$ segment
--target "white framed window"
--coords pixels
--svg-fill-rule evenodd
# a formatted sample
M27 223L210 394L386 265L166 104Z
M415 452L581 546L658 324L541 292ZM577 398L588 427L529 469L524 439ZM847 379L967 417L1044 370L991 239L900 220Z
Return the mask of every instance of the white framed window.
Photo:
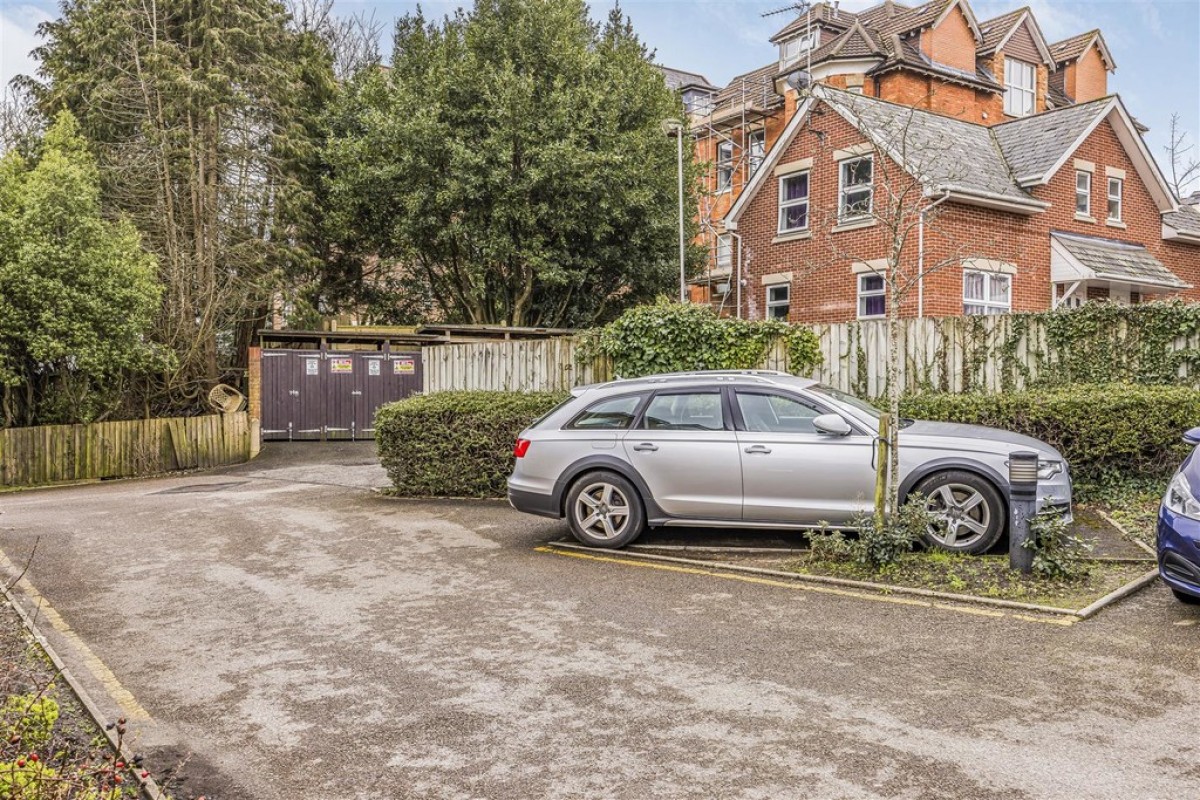
M775 284L766 287L766 306L768 319L787 320L789 315L790 307L790 284Z
M963 314L970 315L1004 314L1011 312L1011 275L970 270L963 270Z
M727 270L731 268L732 264L733 247L732 236L729 234L719 234L716 240L716 264L718 269Z
M717 153L717 191L722 192L731 190L733 174L733 142L718 142Z
M1118 222L1122 220L1122 204L1123 182L1121 178L1109 177L1107 183L1107 216L1108 220Z
M753 131L749 134L748 141L748 150L750 174L753 175L762 163L765 157L765 129Z
M814 47L819 37L819 28L815 27L795 38L780 43L780 61L782 66L786 66L797 61L806 52Z
M784 176L779 179L779 219L778 232L782 234L808 229L809 220L809 173L807 171Z
M1084 216L1090 216L1091 180L1092 176L1091 173L1083 170L1076 170L1076 191L1075 208L1076 214Z
M858 275L858 317L864 319L883 317L886 313L887 295L886 283L883 276L875 273L865 273Z
M1004 109L1005 113L1011 116L1026 116L1034 113L1036 90L1036 69L1034 65L1012 59L1005 59L1005 88Z
M871 216L873 204L873 157L867 156L861 158L849 159L841 162L839 169L839 198L838 221L843 222Z

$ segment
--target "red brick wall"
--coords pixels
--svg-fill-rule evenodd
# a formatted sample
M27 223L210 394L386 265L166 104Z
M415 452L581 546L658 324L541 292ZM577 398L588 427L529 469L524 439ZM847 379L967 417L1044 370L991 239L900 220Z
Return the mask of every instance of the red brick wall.
M956 7L937 27L921 32L921 49L932 60L971 72L975 72L976 60L976 41L965 16L960 8Z
M924 279L924 315L928 316L962 314L962 261L964 257L993 259L1017 265L1012 287L1013 311L1043 310L1051 306L1050 231L1057 230L1141 243L1182 279L1200 287L1200 247L1161 241L1160 213L1107 120L1094 131L1047 185L1034 188L1033 196L1053 205L1044 214L1020 215L948 202L928 216L925 241L925 269L949 263ZM838 175L832 152L864 141L862 135L830 110L806 123L780 159L781 164L809 156L815 160L810 175L810 238L777 243L778 179L770 175L738 223L744 246L745 310L748 316L761 317L766 306L762 275L792 271L791 320L807 322L838 322L857 318L857 280L850 263L886 257L888 246L886 225L836 233L829 231L835 213ZM1097 223L1078 222L1074 215L1075 157L1095 163L1092 206ZM1105 225L1106 166L1125 170L1122 217L1126 228ZM917 236L913 230L901 255L907 272L915 275ZM911 292L902 312L909 317L917 314L917 291ZM1185 293L1189 299L1200 300L1200 288ZM876 165L876 183L883 179L884 165Z
M1076 64L1074 72L1074 91L1072 95L1077 102L1084 102L1106 96L1107 92L1107 75L1102 58L1097 47L1093 46L1080 57Z

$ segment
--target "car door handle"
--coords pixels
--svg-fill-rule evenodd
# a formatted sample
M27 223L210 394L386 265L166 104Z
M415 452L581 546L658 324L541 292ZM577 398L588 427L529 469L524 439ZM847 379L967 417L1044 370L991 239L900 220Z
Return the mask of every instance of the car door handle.
M748 454L768 454L772 452L770 448L762 445L753 445L744 449L744 452Z
M650 452L658 450L658 446L651 443L641 443L633 446L633 450L639 452Z

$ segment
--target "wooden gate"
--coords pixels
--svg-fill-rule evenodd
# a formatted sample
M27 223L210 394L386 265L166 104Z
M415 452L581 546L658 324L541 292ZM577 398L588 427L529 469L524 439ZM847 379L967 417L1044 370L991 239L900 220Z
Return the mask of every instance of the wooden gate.
M275 349L262 349L262 439L267 440L292 440L371 439L374 435L374 413L379 406L419 392L423 383L420 352Z

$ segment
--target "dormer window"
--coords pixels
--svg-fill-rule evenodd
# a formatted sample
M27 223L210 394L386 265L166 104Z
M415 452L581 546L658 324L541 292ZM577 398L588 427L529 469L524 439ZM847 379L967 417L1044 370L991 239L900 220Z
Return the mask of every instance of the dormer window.
M1005 58L1005 85L1004 110L1007 115L1020 117L1033 114L1035 109L1036 85L1036 67L1032 64Z
M819 28L814 27L807 32L801 32L798 37L786 40L780 43L780 59L781 67L785 67L798 61L803 54L815 47L819 37Z

